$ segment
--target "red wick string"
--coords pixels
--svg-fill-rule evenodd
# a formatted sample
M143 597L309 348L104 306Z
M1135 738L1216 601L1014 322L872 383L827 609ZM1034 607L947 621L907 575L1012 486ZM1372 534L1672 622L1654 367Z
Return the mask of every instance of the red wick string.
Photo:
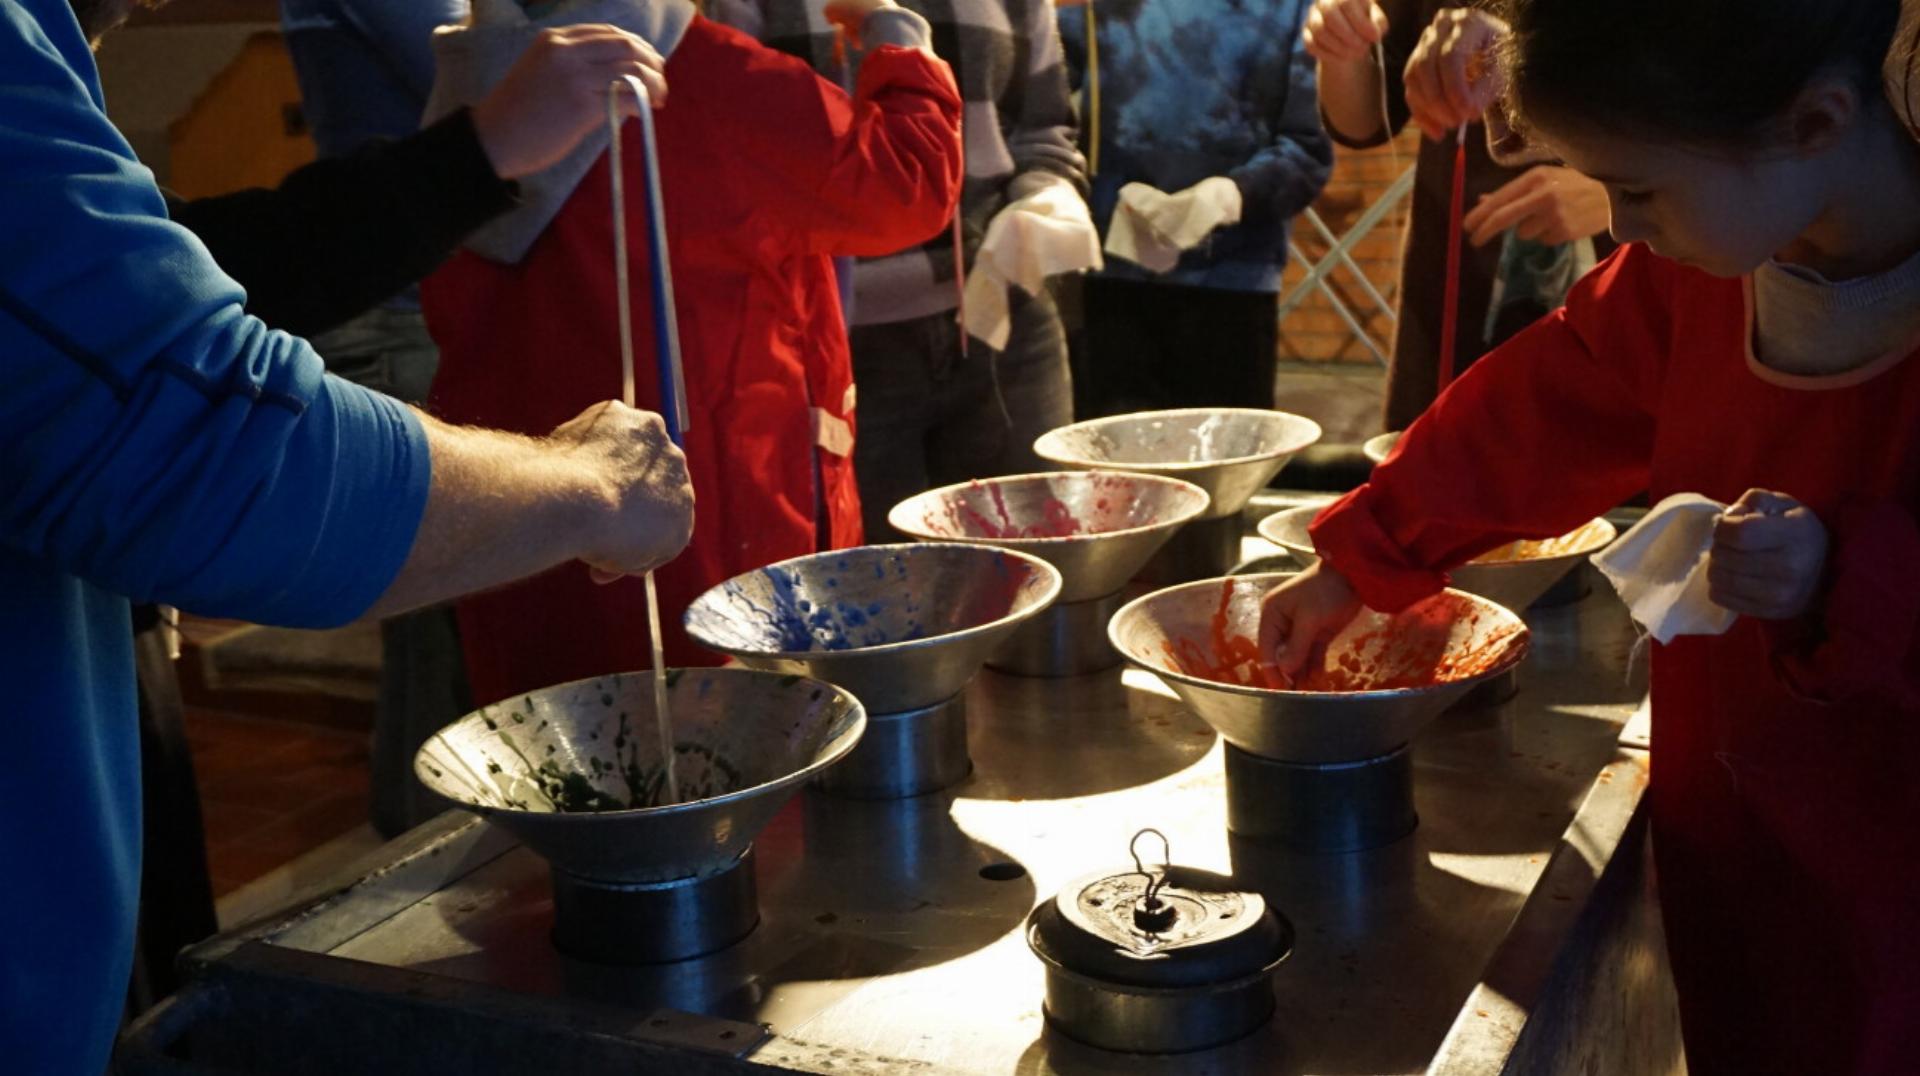
M1462 124L1458 130L1451 192L1442 329L1440 342L1438 390L1443 392L1454 379L1463 239L1463 223L1467 159L1466 140L1467 125Z
M969 334L965 324L965 297L967 270L965 259L961 207L957 202L951 229L956 297L955 319L959 335L959 351L962 358L967 358L969 349L968 340Z

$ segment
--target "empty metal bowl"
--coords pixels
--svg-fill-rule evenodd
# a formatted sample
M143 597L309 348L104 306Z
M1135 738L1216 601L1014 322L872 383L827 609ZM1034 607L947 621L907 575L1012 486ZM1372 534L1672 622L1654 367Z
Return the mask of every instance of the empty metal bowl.
M1203 488L1210 498L1210 508L1199 518L1211 520L1235 515L1298 452L1320 440L1321 428L1310 419L1280 411L1226 408L1200 408L1148 412L1091 420L1052 430L1035 441L1034 452L1047 461L1072 468L1128 471L1181 478Z
M1043 559L1058 569L1063 577L1060 603L1075 603L1105 597L1119 591L1178 529L1206 512L1209 500L1205 491L1189 482L1155 475L1108 471L1069 471L976 480L926 492L901 502L890 512L889 521L896 530L928 541L962 541L1016 550Z
M1402 437L1402 432L1394 431L1376 435L1362 444L1363 454L1376 465L1383 463Z
M689 607L684 624L695 642L757 668L824 679L851 691L874 715L921 710L954 697L1014 629L1049 606L1061 591L1061 573L1042 559L1009 550L961 543L919 543L865 547L824 553L782 562L738 577L706 592Z

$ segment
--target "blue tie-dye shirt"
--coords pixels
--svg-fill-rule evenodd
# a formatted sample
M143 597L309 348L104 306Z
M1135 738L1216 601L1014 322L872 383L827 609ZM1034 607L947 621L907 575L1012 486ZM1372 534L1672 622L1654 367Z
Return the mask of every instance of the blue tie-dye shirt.
M1218 231L1184 256L1174 271L1160 276L1111 258L1107 275L1245 291L1277 292L1287 255L1288 222L1319 195L1331 167L1332 147L1320 121L1313 62L1299 45L1299 31L1308 0L1095 0L1100 64L1099 171L1093 177L1092 210L1104 236L1122 185L1138 180L1172 194L1215 175L1233 178L1244 196L1242 222ZM1065 8L1059 14L1063 42L1077 93L1087 84L1086 8Z

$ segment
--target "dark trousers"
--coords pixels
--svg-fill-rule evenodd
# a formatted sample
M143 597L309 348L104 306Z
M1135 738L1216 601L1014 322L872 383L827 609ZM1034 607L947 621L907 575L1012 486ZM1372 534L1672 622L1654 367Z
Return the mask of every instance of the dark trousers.
M1085 337L1073 368L1077 413L1083 418L1169 408L1213 406L1273 408L1277 352L1277 299L1272 293L1235 291L1090 276L1083 280Z
M1011 332L1006 349L996 352L974 338L965 357L959 353L959 332L952 311L899 322L853 328L850 337L857 394L856 474L868 542L900 541L885 519L898 502L931 488L977 478L1047 469L1032 452L1032 442L1041 434L1072 421L1072 388L1062 324L1051 296L1030 297L1016 290L1011 305Z
M155 606L145 605L134 608L135 648L142 761L142 884L136 955L127 1014L134 1017L176 990L181 983L174 963L180 951L213 935L217 927L198 788L184 725L184 708L172 658Z
M382 623L382 667L371 752L371 814L375 830L390 839L448 808L449 804L420 784L413 774L413 756L426 739L471 709L452 607L443 605L390 617ZM374 309L315 337L313 343L331 373L409 403L423 403L438 366L439 354L418 310Z

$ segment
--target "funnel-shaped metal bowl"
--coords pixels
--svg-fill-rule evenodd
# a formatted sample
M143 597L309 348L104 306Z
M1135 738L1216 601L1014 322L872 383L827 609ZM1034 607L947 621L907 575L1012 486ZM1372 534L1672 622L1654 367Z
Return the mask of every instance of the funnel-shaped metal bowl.
M1403 434L1399 430L1376 435L1362 444L1363 454L1375 465L1382 463L1397 445Z
M1510 543L1448 573L1454 588L1489 599L1514 611L1525 610L1582 561L1612 543L1618 532L1605 518L1597 518L1558 538L1539 541ZM1308 528L1322 506L1307 506L1281 511L1260 521L1259 535L1290 552L1305 567L1318 560Z
M1423 725L1481 681L1508 671L1525 657L1529 641L1528 629L1514 614L1484 599L1449 589L1394 615L1365 611L1328 644L1324 664L1310 670L1302 686L1320 684L1330 690L1281 690L1223 682L1212 675L1229 675L1233 659L1254 654L1261 596L1289 576L1271 574L1202 581L1159 591L1128 604L1110 622L1110 640L1125 657L1160 676L1229 743L1260 757L1302 763L1348 762L1379 757L1408 742Z
M1206 490L1211 507L1199 518L1216 519L1235 515L1296 453L1318 441L1323 431L1313 420L1284 412L1252 409L1204 408L1139 413L1085 421L1051 431L1035 440L1035 454L1053 463L1078 469L1102 469L1164 475L1184 479Z
M741 669L698 669L667 672L676 772L682 802L633 808L662 798L663 772L651 673L627 673L562 684L500 702L467 715L431 737L415 756L415 773L428 788L499 824L565 874L601 882L644 883L710 875L732 866L795 790L856 747L866 727L865 710L849 692L819 681Z
M1205 513L1210 501L1205 491L1191 483L1161 476L1109 471L1072 471L983 479L938 489L909 498L893 508L888 520L897 531L928 541L962 541L1016 550L1045 560L1060 571L1063 582L1059 602L1075 603L1107 597L1119 591L1181 526Z
M689 608L684 623L695 642L754 667L824 679L854 693L872 714L893 714L922 709L954 697L1014 628L1051 605L1061 590L1060 572L1042 560L1010 550L959 543L917 543L861 547L789 560L735 578L703 594Z

